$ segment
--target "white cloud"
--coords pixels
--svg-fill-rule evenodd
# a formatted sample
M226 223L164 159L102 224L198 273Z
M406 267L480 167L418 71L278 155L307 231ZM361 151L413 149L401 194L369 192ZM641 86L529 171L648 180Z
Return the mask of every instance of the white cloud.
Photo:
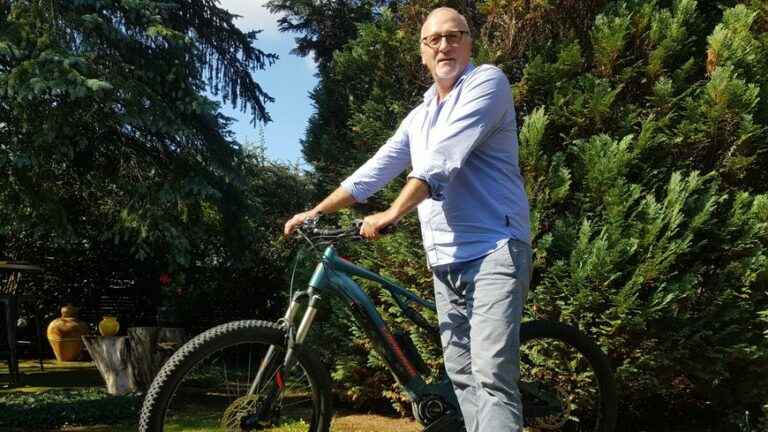
M311 54L305 57L304 58L305 64L310 72L311 72L313 76L317 71L317 66L313 58L314 56Z
M277 20L279 16L270 14L269 10L263 6L268 0L219 0L219 6L234 14L242 16L235 21L236 25L245 31L256 30L264 30L259 35L259 39L264 40L268 39L275 40L280 38L281 36L277 28Z

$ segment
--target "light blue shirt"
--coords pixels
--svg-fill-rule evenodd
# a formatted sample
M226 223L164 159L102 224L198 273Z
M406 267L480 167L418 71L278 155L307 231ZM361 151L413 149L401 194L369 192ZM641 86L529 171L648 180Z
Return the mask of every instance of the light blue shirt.
M373 157L340 184L359 202L363 202L408 167L412 167L409 177L419 178L429 185L431 196L418 205L418 211L428 264L431 268L480 258L500 248L511 238L530 244L529 206L518 164L518 147L516 118L510 85L504 73L495 66L469 64L448 95L439 103L435 84L424 95L423 102L410 112L393 135Z

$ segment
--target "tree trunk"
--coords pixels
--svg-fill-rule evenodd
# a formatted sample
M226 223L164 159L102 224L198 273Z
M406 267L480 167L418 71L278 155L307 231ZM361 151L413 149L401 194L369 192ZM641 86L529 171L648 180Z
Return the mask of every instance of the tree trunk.
M184 329L180 328L146 327L134 327L128 329L128 336L83 336L82 339L106 384L108 393L115 395L120 395L136 391L146 391L164 363L188 338Z
M131 351L129 358L137 390L146 391L157 373L165 362L188 338L186 331L182 328L150 327L133 327L128 329L128 337L130 339Z
M122 395L136 390L136 384L131 364L128 360L131 356L131 350L128 337L122 336L111 336L107 337L99 336L83 336L82 339L91 357L94 361L100 373L105 380L108 393L115 395Z

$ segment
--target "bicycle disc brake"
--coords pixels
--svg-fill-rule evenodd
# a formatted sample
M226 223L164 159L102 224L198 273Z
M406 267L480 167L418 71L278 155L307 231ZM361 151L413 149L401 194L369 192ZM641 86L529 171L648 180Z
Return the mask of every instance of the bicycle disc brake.
M220 422L222 429L228 432L238 432L242 431L242 427L241 427L243 420L259 412L260 410L260 398L255 395L246 395L232 402L225 411Z
M220 423L223 430L227 432L258 431L273 425L275 420L278 416L277 412L271 412L268 402L262 397L254 395L245 395L231 403L224 412Z

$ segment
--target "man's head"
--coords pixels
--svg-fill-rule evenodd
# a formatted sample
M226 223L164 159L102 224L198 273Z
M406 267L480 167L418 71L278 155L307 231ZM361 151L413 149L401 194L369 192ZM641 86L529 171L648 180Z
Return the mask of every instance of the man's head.
M468 25L466 19L454 9L446 7L442 7L434 10L428 15L421 29L421 54L422 62L429 70L438 85L451 87L459 76L463 72L470 60L472 43Z

